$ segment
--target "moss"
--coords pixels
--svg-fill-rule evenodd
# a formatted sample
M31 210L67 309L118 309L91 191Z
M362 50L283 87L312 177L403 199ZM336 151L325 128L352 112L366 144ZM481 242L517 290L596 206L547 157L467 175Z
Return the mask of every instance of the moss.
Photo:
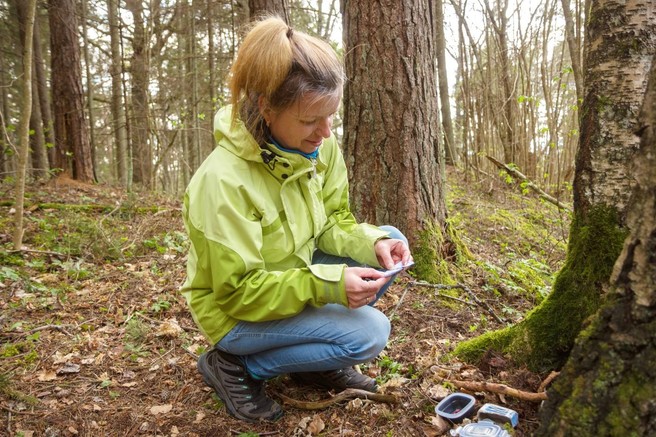
M532 371L542 371L561 366L568 355L585 320L600 308L602 289L608 282L614 263L621 251L627 231L621 224L615 209L604 206L596 206L590 210L586 217L574 217L571 227L571 231L566 262L555 280L552 293L537 307L532 310L522 322L514 326L470 340L458 346L454 352L459 357L468 361L477 361L486 350L494 349L502 353L509 353L517 363L527 365Z
M434 222L426 222L423 231L419 231L419 236L413 251L415 266L412 271L417 278L431 283L452 284L457 283L452 274L452 270L457 270L465 265L465 261L473 257L456 228L448 219L444 226Z

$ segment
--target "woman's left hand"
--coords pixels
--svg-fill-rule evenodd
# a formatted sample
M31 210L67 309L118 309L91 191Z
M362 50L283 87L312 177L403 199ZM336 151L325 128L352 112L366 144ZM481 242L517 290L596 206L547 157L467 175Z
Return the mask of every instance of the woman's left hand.
M401 261L404 266L412 261L412 256L408 247L404 241L397 239L388 239L390 238L378 240L375 244L374 248L379 263L383 268L390 269L396 264Z

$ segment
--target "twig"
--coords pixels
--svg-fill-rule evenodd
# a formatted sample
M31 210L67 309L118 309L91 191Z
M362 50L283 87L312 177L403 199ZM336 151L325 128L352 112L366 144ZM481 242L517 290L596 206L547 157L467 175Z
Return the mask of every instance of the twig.
M390 403L393 404L398 402L398 399L393 395L389 395L377 393L372 393L364 390L349 388L337 394L329 399L318 401L301 401L279 394L285 403L297 408L307 410L314 410L327 408L329 406L349 399L360 398L386 403Z
M269 432L260 432L256 435L261 436L274 435L279 434L279 431L271 431ZM241 431L230 429L230 432L235 435L243 435L244 433L245 432Z
M24 247L23 248L10 250L6 252L9 253L33 253L51 255L61 257L67 257L68 255L62 253L51 251L45 251L33 249L29 249Z
M540 402L547 399L547 394L543 392L536 393L523 391L513 388L503 384L483 382L466 381L456 380L445 380L445 382L449 383L459 388L465 389L473 392L484 391L496 393L511 396L523 400L534 402Z
M4 333L6 334L24 336L40 331L45 330L52 329L60 331L64 333L70 337L74 336L66 330L64 326L68 326L70 327L74 325L62 325L49 324L45 325L31 329L31 330L16 333L8 332Z
M411 281L410 285L422 286L437 289L459 289L463 290L468 293L474 302L478 305L483 308L496 320L500 323L504 324L506 321L497 315L487 304L482 301L475 295L471 289L463 284L446 285L444 284L434 284L423 281ZM473 304L464 300L449 296L437 293L439 297L447 297L461 302L473 306Z
M405 296L410 288L410 284L409 283L405 285L403 292L399 300L395 306L390 313L389 318L391 319L392 317L400 306L403 301Z
M540 392L544 392L549 384L560 374L556 371L552 371L545 379L540 385L537 391Z

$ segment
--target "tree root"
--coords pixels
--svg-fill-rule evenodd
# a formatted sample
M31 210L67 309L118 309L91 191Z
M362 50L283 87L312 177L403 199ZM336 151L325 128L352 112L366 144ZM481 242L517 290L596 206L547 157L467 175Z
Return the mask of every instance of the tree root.
M503 384L484 382L453 380L444 380L446 382L455 386L455 387L465 389L473 392L480 391L484 391L511 396L515 398L532 402L540 402L547 399L547 395L544 391L538 393L522 391Z
M397 396L377 393L372 393L364 390L349 388L328 399L317 401L301 401L286 396L282 394L278 394L283 400L287 404L299 409L310 410L324 409L332 405L349 399L362 398L379 402L394 404L398 402Z

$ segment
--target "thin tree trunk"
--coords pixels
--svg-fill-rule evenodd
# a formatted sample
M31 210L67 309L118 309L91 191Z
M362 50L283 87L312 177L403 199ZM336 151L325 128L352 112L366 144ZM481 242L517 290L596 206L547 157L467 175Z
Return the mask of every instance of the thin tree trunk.
M54 147L55 143L54 130L54 125L50 101L50 95L48 87L41 41L39 20L35 20L34 35L34 45L33 49L34 53L34 65L36 78L37 88L35 95L38 96L39 107L43 126L45 145L45 149L44 153L46 154L48 166L45 168L50 169L55 161L55 154Z
M148 51L148 43L144 18L143 4L141 0L126 0L126 7L131 11L134 23L134 31L132 39L132 46L133 52L130 69L132 74L131 103L131 113L132 157L133 181L140 184L147 189L151 188L152 180L152 150L149 140L149 119L148 92L150 55Z
M435 13L436 47L437 67L438 71L439 91L440 103L442 118L443 137L445 141L445 160L446 165L454 165L456 160L456 153L450 104L447 72L446 65L446 55L444 27L443 0L435 0Z
M32 50L33 42L33 31L35 18L36 4L36 0L30 0L27 6L25 17L23 53L23 86L21 118L19 128L19 136L20 140L18 165L16 179L16 203L15 207L16 211L14 216L15 228L13 239L14 249L20 250L22 246L23 232L23 219L26 167L28 155L29 143L29 125L31 116L32 102L32 68L33 54Z
M30 146L28 150L28 155L31 161L31 168L26 169L27 175L42 180L46 179L48 172L48 162L46 151L44 132L38 96L39 90L36 85L37 77L35 73L37 62L41 61L36 59L34 48L37 43L37 39L36 30L37 26L36 19L34 19L32 35L32 53L34 58L31 63L32 67L32 107L31 116L29 124L31 133L30 136ZM22 1L15 1L15 5L18 19L21 44L25 44L25 29L28 12L29 3Z
M111 56L110 73L112 81L112 88L111 105L113 136L115 144L115 154L117 177L119 184L124 187L128 187L128 165L126 117L123 101L122 67L123 67L121 49L118 16L118 8L119 0L108 0L108 13L110 36L110 44Z
M561 0L563 15L565 19L565 32L567 45L569 50L572 69L575 81L577 100L579 104L583 101L584 94L583 83L583 77L581 65L581 60L580 39L576 36L580 34L575 29L575 25L570 6L570 0Z
M95 180L96 156L95 125L94 102L93 81L91 71L91 61L89 51L89 43L87 27L87 0L80 0L81 4L82 37L84 42L83 49L86 77L87 93L86 91L87 103L87 109L89 124L89 139L90 143L91 159L93 163L94 175Z

